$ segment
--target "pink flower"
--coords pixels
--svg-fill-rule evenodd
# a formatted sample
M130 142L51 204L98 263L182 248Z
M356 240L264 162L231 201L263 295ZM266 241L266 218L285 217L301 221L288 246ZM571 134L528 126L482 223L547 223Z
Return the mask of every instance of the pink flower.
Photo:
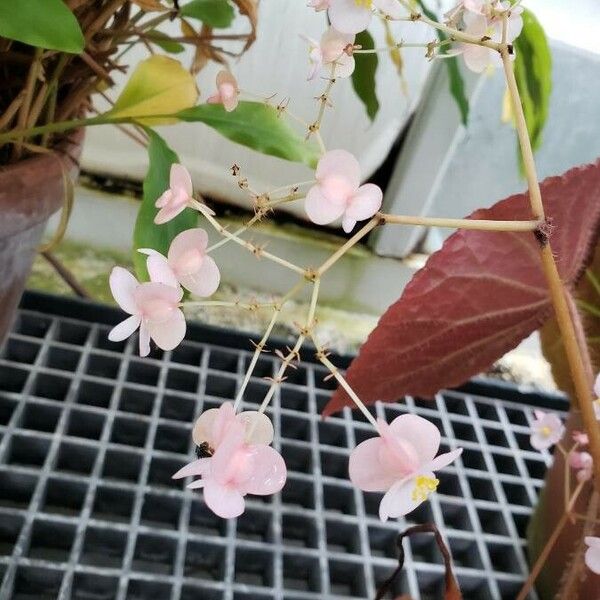
M159 224L163 224L173 219L185 209L193 200L192 196L193 190L190 174L184 166L180 164L171 164L170 175L169 189L164 192L158 199L155 204L156 208L160 209L154 219L154 223Z
M309 0L307 4L308 8L312 8L317 12L319 12L325 10L329 8L330 2L332 0Z
M311 65L308 77L308 80L314 79L322 68L322 67L335 64L334 76L344 78L348 77L353 73L355 66L355 61L354 57L346 52L346 49L353 46L355 36L352 34L342 34L331 27L322 35L320 45L314 40L307 37L303 37L309 42L309 58Z
M170 350L176 347L184 338L186 329L185 317L179 307L183 292L179 286L175 287L155 282L139 283L135 277L125 269L118 267L114 267L109 278L109 282L112 294L119 306L131 316L113 328L109 333L109 341L120 341L126 339L139 327L139 350L141 356L147 356L150 351L150 339L154 340L158 347L164 350Z
M316 171L317 184L308 191L305 202L305 210L310 220L319 225L331 223L342 216L342 225L345 232L350 232L358 221L367 219L375 215L381 206L382 200L382 191L378 186L369 183L360 186L360 165L354 156L345 150L333 150L324 154L319 161Z
M587 481L591 479L593 466L593 457L587 452L570 452L568 460L570 466L577 471L576 475L579 482Z
M587 536L583 539L588 548L585 554L585 563L590 570L594 573L600 575L600 537Z
M561 420L556 415L538 410L534 411L535 418L531 426L532 433L529 441L534 449L539 450L547 449L551 446L559 442L563 435L565 430Z
M208 445L209 458L201 458L187 465L172 476L176 478L198 475L202 478L187 485L189 489L204 489L204 499L207 505L214 513L223 518L233 518L243 514L245 507L244 497L248 494L259 495L271 495L281 490L287 477L287 470L281 455L268 445L272 439L273 433L272 426L266 416L251 412L234 415L232 404L226 403L219 408L206 411L197 421L194 428L194 442Z
M380 504L380 517L383 521L408 514L426 500L430 493L436 490L439 482L434 476L434 472L450 464L462 453L462 449L457 449L436 457L440 444L440 433L436 426L420 416L405 414L396 418L389 425L381 419L377 420L380 437L368 439L357 446L350 455L349 469L351 482L362 490L369 492L386 492Z
M401 4L396 0L330 0L328 14L332 25L339 31L344 33L355 34L365 30L368 26L373 15L373 8L377 9L387 17L391 19L396 19L401 18L404 14Z
M573 441L581 446L586 446L589 444L589 440L588 435L583 432L575 431L574 431L572 435L572 437Z
M233 75L227 70L220 70L216 77L217 93L211 96L207 99L207 103L212 104L222 104L226 112L231 112L237 108L239 100L238 101L239 90L237 81Z
M205 230L198 228L184 231L176 236L171 243L167 258L153 249L138 249L143 253L148 255L147 268L151 280L176 287L180 284L195 295L205 297L212 295L218 287L220 282L220 271L213 258L207 255L208 236Z

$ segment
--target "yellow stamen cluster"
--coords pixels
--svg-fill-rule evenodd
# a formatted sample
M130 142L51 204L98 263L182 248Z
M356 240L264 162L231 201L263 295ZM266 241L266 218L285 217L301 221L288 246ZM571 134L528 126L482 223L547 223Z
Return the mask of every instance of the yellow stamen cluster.
M372 0L355 0L356 5L358 6L362 6L365 8L369 8L369 10L372 6Z
M550 427L546 426L542 428L540 432L544 437L548 437L551 435L552 431Z
M412 492L412 500L415 502L422 502L426 500L431 493L435 492L440 482L438 479L421 475L416 478L415 483L415 487Z

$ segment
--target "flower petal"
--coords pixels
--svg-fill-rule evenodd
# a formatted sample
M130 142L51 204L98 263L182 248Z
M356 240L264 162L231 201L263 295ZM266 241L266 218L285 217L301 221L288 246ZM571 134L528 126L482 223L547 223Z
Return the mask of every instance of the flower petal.
M180 214L186 208L187 204L177 204L173 203L165 206L159 210L154 219L154 224L163 224L171 220Z
M453 462L462 454L463 450L462 448L459 448L446 453L441 454L432 460L429 464L425 466L425 469L432 471L437 471L445 467Z
M149 330L143 320L140 324L139 333L139 352L141 357L147 356L150 352L150 337Z
M305 210L309 218L313 223L321 225L328 224L336 220L342 216L345 208L344 204L332 201L322 193L321 186L315 184L308 192L305 201Z
M151 337L159 348L166 351L171 350L178 346L185 336L186 330L186 322L183 312L176 308L169 319L158 321L148 321L147 326Z
M245 501L243 495L236 488L229 486L220 484L212 479L205 481L204 490L204 500L209 509L213 511L216 515L226 519L240 516L245 511Z
M382 521L386 521L390 518L397 518L405 515L411 512L420 505L424 501L421 499L413 500L413 492L415 488L415 479L414 477L397 482L390 488L381 501L379 509L379 516Z
M373 0L373 4L384 14L391 19L399 19L405 16L406 12L398 0Z
M349 233L352 231L355 226L357 222L356 219L353 218L346 213L345 212L342 221L342 227L344 231L344 232Z
M191 197L193 193L193 189L191 177L187 169L181 164L175 163L171 165L170 174L170 188L176 193L184 194L188 197Z
M112 269L109 279L109 284L113 297L122 310L130 314L136 314L138 311L137 304L134 295L135 290L141 285L136 278L127 270L121 267L117 266Z
M383 194L381 188L374 184L368 183L359 187L355 194L352 197L346 209L346 214L358 221L368 219L375 215L380 208L382 203Z
M418 458L418 462L422 465L426 464L433 460L437 453L440 445L441 436L437 427L431 422L424 418L417 415L409 414L404 414L395 418L389 425L390 430L394 438L399 440L403 443L408 442L415 452Z
M172 316L172 312L176 309L183 295L183 291L178 285L177 288L156 282L146 282L139 285L134 294L136 304L146 320L153 321L167 320Z
M595 574L600 575L600 549L594 546L590 546L587 550L584 558L586 566Z
M355 34L365 30L368 26L372 17L372 12L370 8L357 3L355 0L331 0L328 12L329 17L334 28L341 32Z
M252 473L250 478L243 482L243 490L247 493L255 495L269 495L279 492L284 486L287 476L287 469L284 461L281 455L275 450L269 446L263 445L253 445L251 449Z
M359 162L350 152L342 149L337 149L326 152L319 160L315 174L317 181L323 181L329 178L340 178L348 181L348 187L356 190L360 184L360 178L361 174Z
M192 476L202 476L206 474L209 468L210 462L210 458L200 458L186 465L176 472L171 478L176 479Z
M204 256L200 268L194 273L180 276L180 281L183 286L192 293L198 296L205 297L211 296L218 289L220 282L220 270L213 258L209 256Z
M192 438L197 447L206 442L215 450L216 446L213 435L216 420L221 409L213 408L203 412L195 422L192 433Z
M380 454L381 450L384 445L384 441L379 437L375 437L362 442L351 452L349 462L349 474L351 482L361 490L369 492L380 492L388 490L398 479L396 472L385 468L380 459Z
M268 445L272 443L274 436L274 429L271 420L263 413L256 411L245 411L237 415L236 419L244 424L246 434L245 439L246 443L255 444Z
M148 256L146 263L147 270L151 281L164 284L173 287L179 287L179 283L166 258L162 255L158 253L154 254L154 253Z
M488 67L492 61L491 49L485 47L472 44L466 44L462 54L466 65L470 70L476 73L483 73Z
M139 326L142 318L138 315L132 315L111 329L108 335L108 340L115 342L121 341L129 337Z
M354 71L355 67L355 60L353 56L350 56L343 52L336 60L335 75L336 77L345 78L350 77Z

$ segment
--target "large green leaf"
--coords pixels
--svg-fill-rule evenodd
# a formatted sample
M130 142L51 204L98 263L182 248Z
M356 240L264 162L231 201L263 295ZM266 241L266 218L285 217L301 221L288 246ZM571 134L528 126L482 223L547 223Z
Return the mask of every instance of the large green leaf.
M305 163L309 166L314 167L319 157L319 152L315 145L302 139L286 122L274 107L258 102L241 101L234 112L226 112L221 104L201 104L179 112L175 115L180 120L192 122L201 122L215 129L224 136L233 141L263 153L292 161Z
M78 22L72 13L62 0L20 0L13 2L6 0L0 0L0 36L19 41L36 47L73 53L79 53L83 51L84 45L84 38Z
M180 161L176 154L157 133L150 129L145 128L150 140L148 148L149 160L149 166L143 185L143 199L138 213L134 231L133 244L133 260L137 276L142 281L148 281L148 274L146 268L146 257L138 252L138 248L151 248L166 255L171 242L176 235L197 225L197 215L192 209L186 209L171 221L161 225L155 225L154 220L158 210L155 206L156 199L169 187L170 166Z
M459 68L458 61L456 57L444 58L443 60L448 70L450 92L456 103L460 113L463 125L467 124L469 109L469 103L465 93L465 88L464 81ZM437 20L436 15L426 7L422 0L417 0L424 14L431 19ZM443 42L448 38L442 30L437 30L438 39ZM440 48L440 53L443 54L447 51L445 45Z
M523 13L523 30L514 42L515 52L515 73L530 138L533 149L538 149L541 143L543 130L548 116L550 98L552 87L552 59L550 50L544 30L532 12L526 9Z
M379 102L376 94L375 83L375 76L378 64L378 57L376 53L369 53L363 54L359 53L355 55L355 69L352 75L352 84L355 91L363 103L370 119L373 121L379 109ZM374 40L367 30L357 34L355 44L360 45L364 49L374 49L375 45Z
M235 15L233 7L228 0L193 0L181 8L180 14L185 17L197 18L207 25L214 28L225 28L229 26L233 20Z

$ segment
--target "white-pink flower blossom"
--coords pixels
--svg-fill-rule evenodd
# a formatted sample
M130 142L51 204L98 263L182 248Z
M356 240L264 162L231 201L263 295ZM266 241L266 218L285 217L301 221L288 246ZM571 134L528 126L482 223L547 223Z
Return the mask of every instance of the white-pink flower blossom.
M174 218L179 214L189 205L192 200L193 188L190 174L184 166L179 164L171 164L169 188L156 201L155 206L160 209L155 217L154 222L157 224L163 224Z
M587 567L595 574L600 575L600 537L588 536L584 538L584 542L588 547L586 551L584 560Z
M390 19L398 19L403 17L406 12L402 7L398 0L330 0L328 14L332 25L339 31L345 33L355 34L365 30L369 26L375 9Z
M322 36L319 44L314 39L302 36L309 43L309 60L311 65L307 79L311 80L315 78L322 68L335 65L334 76L344 78L348 77L353 73L355 66L355 60L351 53L348 49L353 47L355 36L352 34L347 34L341 33L330 27Z
M239 90L236 78L227 70L222 69L217 75L216 80L217 92L206 100L208 104L222 104L226 112L231 112L237 108L239 101Z
M281 490L287 477L287 469L281 455L268 445L273 437L272 425L266 416L253 412L242 413L236 416L232 404L226 403L219 408L206 411L198 420L194 428L194 441L198 444L206 444L209 457L196 460L174 473L173 478L196 476L202 477L186 486L190 489L203 489L205 501L209 509L222 518L235 518L245 511L245 495L271 495Z
M589 443L589 438L587 434L583 432L578 431L574 431L572 435L572 438L574 442L581 446L587 446Z
M576 476L579 482L583 482L591 479L593 466L593 457L587 452L579 452L575 451L570 453L568 458L569 466L577 472Z
M312 8L317 12L323 11L328 9L330 5L330 0L308 0L307 7Z
M546 449L560 441L564 434L565 429L563 424L559 417L552 413L546 413L540 410L535 410L534 413L535 418L531 425L531 431L530 442L532 447L540 451Z
M395 418L389 426L383 419L378 419L378 429L380 437L371 438L358 445L351 453L349 466L350 478L353 484L365 492L386 492L380 504L379 514L382 520L404 516L413 510L428 498L429 494L435 491L439 483L433 472L450 464L462 453L462 449L457 449L436 457L440 444L441 437L438 429L433 423L417 415L405 414Z
M132 315L112 329L108 336L111 341L120 341L126 339L139 328L139 350L141 356L147 356L150 351L150 339L154 340L157 346L164 350L170 350L174 348L183 340L186 330L186 324L184 316L179 307L182 298L183 292L179 286L175 287L156 282L141 283L128 271L121 267L114 267L109 278L110 289L118 305L127 313Z
M318 225L329 224L342 217L342 225L345 232L350 232L358 221L367 219L375 215L381 206L383 194L378 186L368 183L360 186L360 167L358 162L352 154L344 150L333 150L324 154L318 163L315 175L317 183L308 191L305 202L305 210L310 220Z
M169 248L167 257L152 249L138 249L143 253L148 255L147 268L151 280L176 287L180 284L186 289L197 296L206 297L212 295L218 287L220 282L220 271L213 258L206 254L208 243L208 234L202 228L194 228L182 232L173 239Z

